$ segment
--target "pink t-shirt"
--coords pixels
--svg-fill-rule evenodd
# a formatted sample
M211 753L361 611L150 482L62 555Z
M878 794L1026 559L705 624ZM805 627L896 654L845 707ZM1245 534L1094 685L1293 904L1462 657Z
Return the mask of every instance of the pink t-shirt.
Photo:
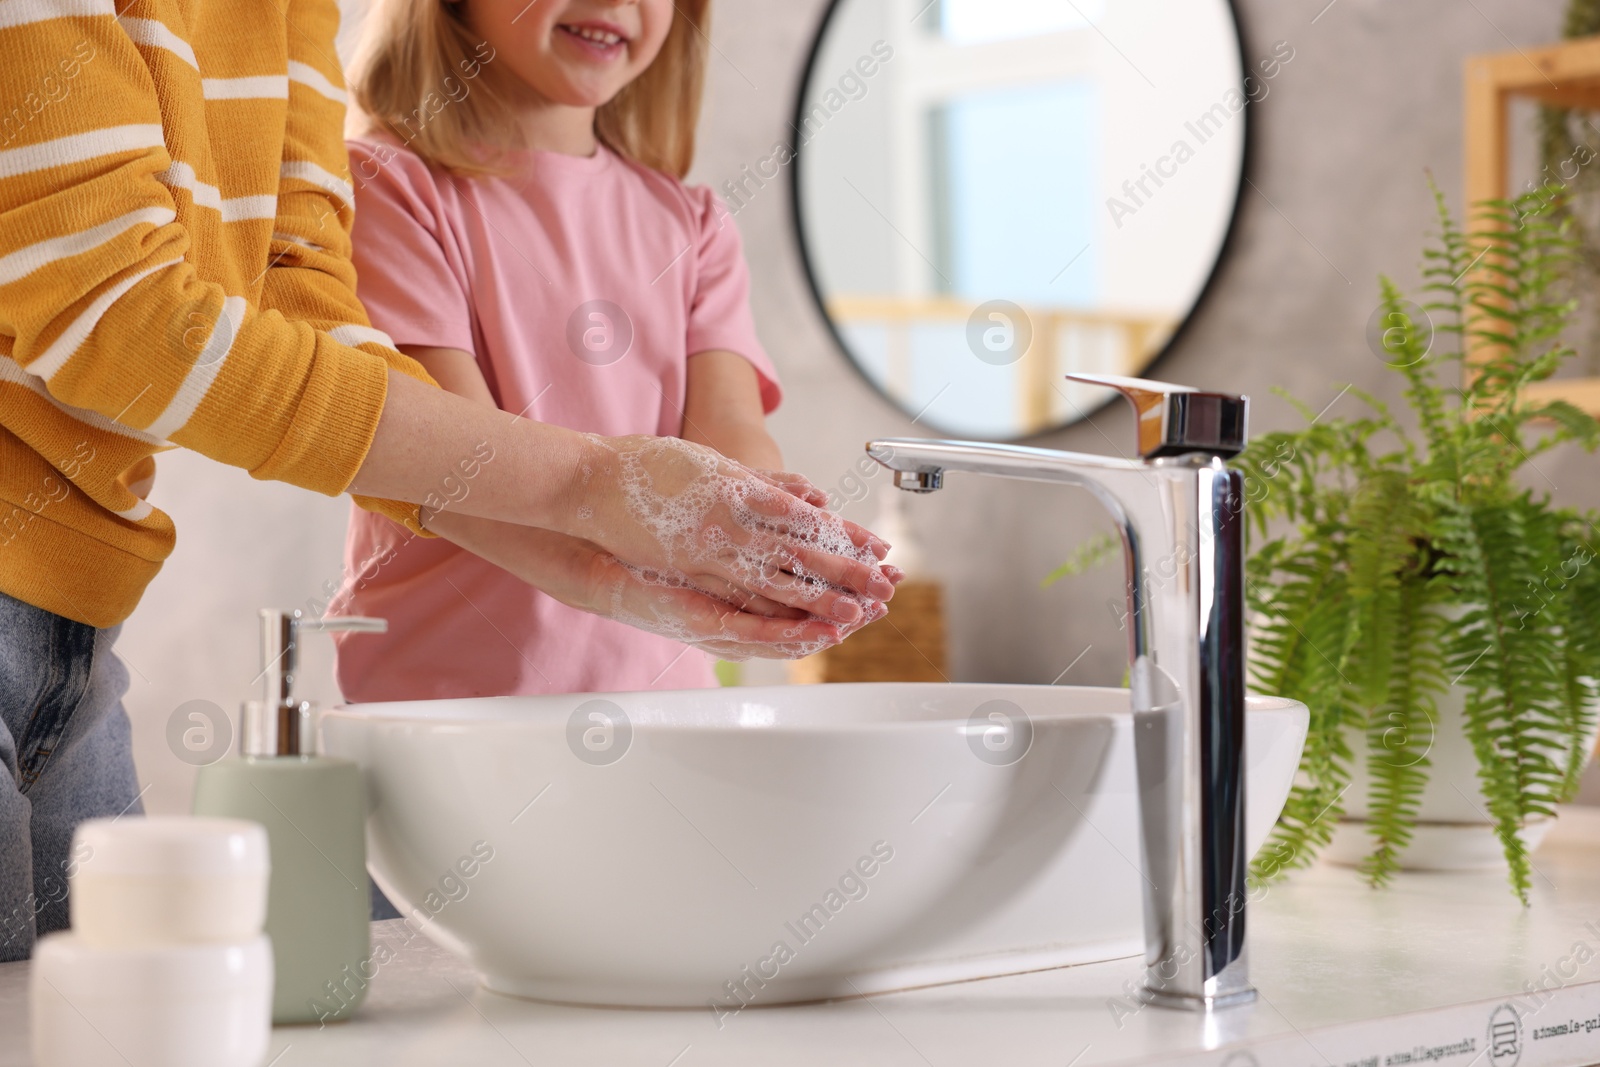
M355 140L348 147L358 203L353 239L359 295L375 326L399 344L453 348L472 352L502 410L601 435L682 435L687 357L708 350L732 350L758 369L766 411L780 400L776 375L754 332L740 239L725 208L709 189L689 186L602 149L591 158L533 151L518 159L515 178L463 178L432 169L413 154L386 140ZM344 635L338 640L337 679L348 701L705 687L716 684L708 656L683 644L569 608L499 568L441 539L417 538L384 517L356 508L347 537L345 590L337 611L387 618L386 635Z

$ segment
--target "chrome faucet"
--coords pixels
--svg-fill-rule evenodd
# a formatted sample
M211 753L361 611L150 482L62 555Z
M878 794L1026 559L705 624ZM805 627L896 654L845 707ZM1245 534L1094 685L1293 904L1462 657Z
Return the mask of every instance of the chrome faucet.
M1248 982L1245 937L1246 880L1244 731L1245 727L1243 477L1225 464L1246 442L1248 398L1132 378L1073 374L1070 380L1113 388L1130 401L1136 414L1138 459L1123 459L998 444L908 439L869 442L867 453L893 472L896 486L920 493L940 489L948 470L1084 487L1108 509L1119 529L1125 552L1131 694L1140 803L1146 951L1145 1001L1161 1006L1207 1010L1244 1003L1256 995Z

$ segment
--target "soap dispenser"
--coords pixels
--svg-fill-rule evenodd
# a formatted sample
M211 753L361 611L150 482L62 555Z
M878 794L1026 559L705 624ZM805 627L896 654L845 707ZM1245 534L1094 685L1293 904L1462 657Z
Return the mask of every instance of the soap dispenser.
M265 931L271 941L275 963L273 1021L278 1024L334 1021L348 1017L363 1001L370 977L370 900L365 858L366 795L360 769L354 762L315 755L314 706L294 697L300 635L311 632L385 632L385 620L356 617L304 619L300 612L261 611L263 699L243 703L239 758L225 758L200 769L193 801L196 815L252 820L266 827L271 861Z

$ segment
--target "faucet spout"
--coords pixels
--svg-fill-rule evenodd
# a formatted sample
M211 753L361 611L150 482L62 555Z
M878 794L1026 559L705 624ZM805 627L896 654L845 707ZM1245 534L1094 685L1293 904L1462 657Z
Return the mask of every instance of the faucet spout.
M1182 428L1161 434L1152 455L1136 460L973 442L896 439L870 442L867 453L895 473L896 485L925 492L942 487L944 474L954 471L1081 487L1092 493L1113 517L1124 545L1130 687L1139 788L1146 952L1145 1000L1166 1007L1211 1010L1252 1000L1245 943L1246 851L1244 828L1244 496L1242 475L1228 468L1223 457L1238 449L1218 447L1214 419L1204 448L1183 449ZM1195 397L1235 402L1235 435L1242 446L1245 399L1185 390L1188 413L1201 409ZM1137 382L1142 397L1165 388L1159 383Z

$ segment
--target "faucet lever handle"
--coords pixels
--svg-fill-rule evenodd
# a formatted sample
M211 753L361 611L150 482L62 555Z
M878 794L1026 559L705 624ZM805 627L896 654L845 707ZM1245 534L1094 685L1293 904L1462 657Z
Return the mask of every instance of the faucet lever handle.
M261 623L261 659L266 705L270 707L291 706L297 703L294 696L295 677L298 671L298 636L303 633L347 631L362 633L381 633L387 631L387 621L383 619L354 616L306 618L300 610L286 611L263 609L259 612Z
M1112 388L1128 400L1135 410L1138 454L1142 459L1197 453L1228 457L1242 451L1248 438L1248 396L1203 391L1191 387L1132 377L1074 373L1065 376L1073 382Z
M323 633L342 632L365 633L387 633L388 624L386 619L361 616L325 616L313 619L299 619L298 624L299 631L305 633L319 632Z

